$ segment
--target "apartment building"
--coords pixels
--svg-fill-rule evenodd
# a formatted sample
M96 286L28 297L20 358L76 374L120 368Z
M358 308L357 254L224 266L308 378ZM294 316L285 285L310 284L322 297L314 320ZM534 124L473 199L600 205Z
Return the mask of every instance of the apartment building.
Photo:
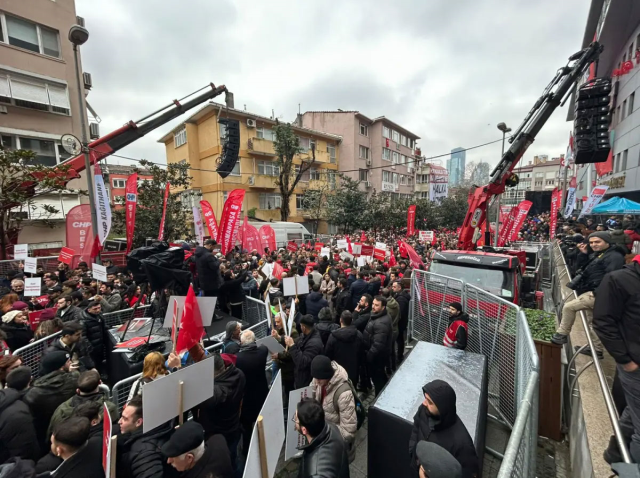
M274 127L277 120L211 102L199 110L157 141L165 145L167 163L186 162L192 169L190 173L193 179L191 194L185 194L185 205L190 208L201 199L209 201L219 219L229 191L243 188L246 192L241 214L265 221L280 221L281 196L276 181L280 173L273 142L275 138ZM289 221L306 224L310 231L315 229L316 222L305 208L304 196L306 190L335 187L340 156L341 136L330 134L293 125L293 129L299 137L302 151L294 160L297 170L302 163L312 160L311 149L315 147L315 164L304 173L291 198ZM225 126L217 122L220 117L235 119L240 122L240 148L239 159L230 175L223 179L215 172L224 142ZM318 224L318 233L330 233L328 221L324 218Z
M529 161L526 165L517 168L513 171L520 177L520 182L516 188L508 188L501 197L502 205L516 205L527 197L527 193L532 193L551 192L555 187L563 188L563 173L561 167L561 158L554 158L550 161L546 155L535 156L533 161ZM567 176L571 178L571 171Z
M105 185L110 202L114 209L119 209L124 208L124 204L123 200L125 196L126 183L128 179L134 172L134 166L107 164L101 163L101 168ZM150 171L142 169L138 173L138 184L142 181L152 181L153 177Z
M415 197L418 199L428 199L432 201L439 200L448 196L448 191L450 180L449 172L446 168L440 165L429 163L422 163L416 168L415 183Z
M360 180L360 187L370 193L377 192L385 192L397 197L412 198L414 194L414 182L416 155L416 143L419 137L414 133L383 116L372 119L357 111L338 111L309 111L298 117L298 124L311 129L341 136L339 171L355 180Z
M69 157L61 146L60 139L62 135L69 133L81 138L81 123L80 114L86 114L85 104L79 104L72 45L68 38L68 32L72 25L84 21L77 17L74 0L4 0L0 5L0 140L4 148L33 150L36 154L36 163L48 166L55 166ZM29 244L31 248L61 247L65 238L64 220L66 211L85 200L77 194L77 189L86 189L86 178L69 182L69 191L50 197L39 197L36 202L36 210L20 211L26 217L18 241ZM53 216L47 215L41 205L47 203L55 205L61 212ZM56 226L52 229L44 225L42 219L52 220ZM88 75L86 87L90 87L90 80Z

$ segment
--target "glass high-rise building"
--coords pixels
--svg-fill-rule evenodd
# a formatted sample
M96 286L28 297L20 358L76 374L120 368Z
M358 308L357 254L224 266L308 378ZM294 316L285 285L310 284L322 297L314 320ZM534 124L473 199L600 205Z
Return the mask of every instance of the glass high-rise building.
M451 158L447 162L447 169L449 173L449 186L456 186L463 182L464 178L464 174L466 161L466 151L462 148L455 148L451 150Z

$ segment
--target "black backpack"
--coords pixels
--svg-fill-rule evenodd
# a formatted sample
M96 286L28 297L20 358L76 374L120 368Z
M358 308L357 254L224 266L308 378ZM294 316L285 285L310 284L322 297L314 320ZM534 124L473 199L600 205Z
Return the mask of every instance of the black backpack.
M357 429L360 429L366 418L367 413L365 408L357 393L355 388L349 379L340 385L337 389L333 396L333 402L334 410L339 413L338 399L342 394L348 390L351 390L354 399L357 418Z

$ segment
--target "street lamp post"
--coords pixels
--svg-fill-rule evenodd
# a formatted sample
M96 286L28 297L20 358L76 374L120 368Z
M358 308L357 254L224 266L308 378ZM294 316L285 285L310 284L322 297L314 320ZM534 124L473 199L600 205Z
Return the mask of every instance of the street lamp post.
M98 225L91 169L90 158L88 143L87 127L83 107L83 84L80 78L81 72L78 53L78 47L83 44L88 40L89 34L88 30L79 25L73 25L70 30L68 37L73 45L76 79L78 92L79 110L81 125L81 134L82 150L84 155L90 210L91 208L91 219L93 235L93 242L98 231ZM101 263L99 256L95 259L97 264ZM92 241L91 246L94 246Z
M500 222L500 194L497 197L497 208L496 223L494 235L494 247L498 247L498 241ZM505 144L506 133L511 132L511 128L507 127L507 126L503 121L496 126L503 133L502 146L502 156L504 156L504 152Z

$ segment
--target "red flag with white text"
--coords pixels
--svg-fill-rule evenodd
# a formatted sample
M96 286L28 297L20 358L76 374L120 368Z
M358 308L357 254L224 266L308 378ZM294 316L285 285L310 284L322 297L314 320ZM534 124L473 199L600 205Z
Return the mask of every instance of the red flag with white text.
M513 206L502 224L499 231L498 242L498 247L502 247L506 244L508 234L514 221L517 214L518 208L517 206Z
M507 238L509 241L513 241L517 240L519 233L522 227L530 209L532 205L532 201L525 200L518 205L517 214L512 224L509 232Z
M274 229L270 225L265 225L260 227L259 231L260 243L263 251L265 247L268 247L270 251L275 251L277 248L276 241L276 237Z
M202 200L200 203L203 215L203 217L209 231L209 234L212 239L217 240L219 232L217 221L212 207L208 201Z
M550 240L555 238L558 216L558 211L561 203L562 191L557 188L554 188L551 197L550 225Z
M171 183L167 182L163 202L163 210L160 224L158 240L161 241L164 239L164 230L165 226L166 214L167 205L170 189L170 184Z
M413 248L413 247L403 241L400 241L402 245L408 253L410 261L411 268L418 268L421 264L424 268L424 263L420 257Z
M225 255L232 250L235 245L236 238L238 234L238 229L240 225L240 217L245 191L241 189L237 189L230 192L223 208L218 236L218 242L221 247L221 253Z
M408 207L407 216L407 236L412 236L415 232L415 223L416 205L411 205Z
M126 212L126 227L127 249L127 253L131 251L133 243L135 225L137 202L138 189L137 185L138 177L138 173L134 173L127 178L125 194L126 200L125 204Z

